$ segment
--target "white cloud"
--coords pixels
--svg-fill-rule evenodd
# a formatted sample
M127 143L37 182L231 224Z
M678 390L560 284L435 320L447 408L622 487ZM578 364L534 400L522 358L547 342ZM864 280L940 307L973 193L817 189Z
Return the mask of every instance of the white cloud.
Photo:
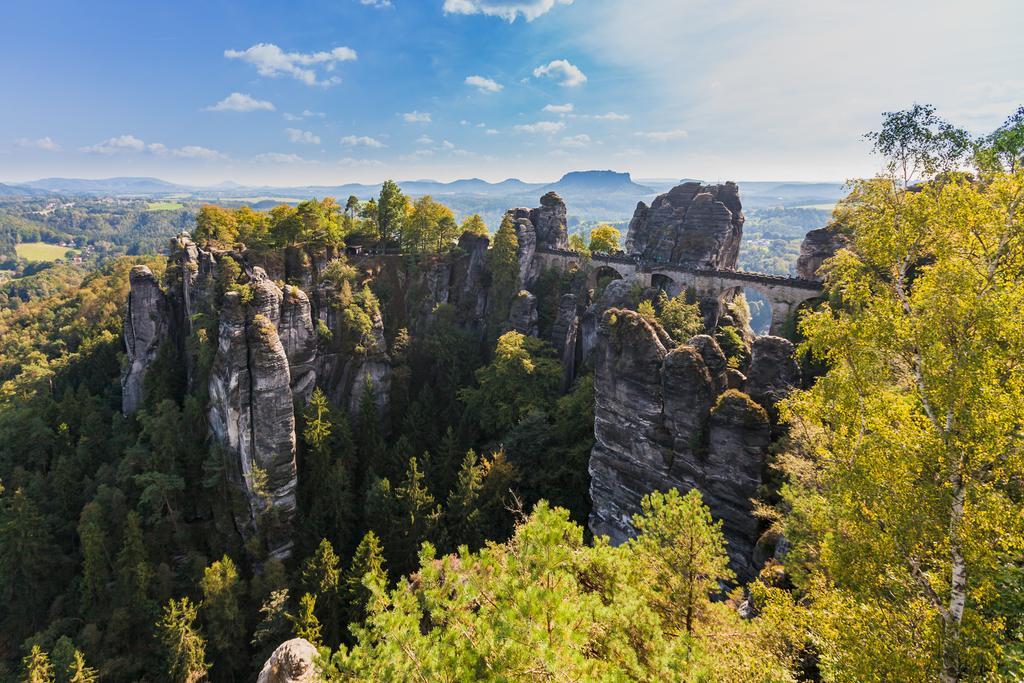
M500 131L493 129L487 129L484 134L491 135L498 135Z
M421 149L399 157L401 161L418 161L435 156L435 151L430 149Z
M23 138L19 138L14 142L18 147L29 148L53 152L61 150L61 146L48 136L41 138L35 139Z
M531 21L553 9L557 5L571 5L574 0L445 0L443 8L445 13L456 14L481 14L500 17L510 22L515 21L518 16L522 15L527 22Z
M320 144L321 140L319 136L316 135L312 132L294 128L286 128L284 131L290 142L300 144Z
M288 121L299 121L304 119L317 117L318 118L324 118L326 115L322 112L315 112L307 109L299 114L295 114L287 113L283 114L284 119Z
M415 142L420 145L431 145L435 142L433 139L426 135L421 135Z
M575 148L584 147L590 144L591 138L585 134L580 134L575 136L569 136L562 138L560 144L564 147L573 147Z
M431 114L425 112L414 111L402 114L403 120L408 123L431 123Z
M117 137L113 137L95 145L80 148L80 151L97 154L110 155L122 152L144 152L147 148L146 143L140 139L130 134L126 134Z
M367 136L360 136L351 135L342 137L340 141L343 146L350 147L382 148L386 146L377 139Z
M375 167L384 165L381 161L374 159L362 159L349 157L345 157L338 160L339 165L352 166Z
M227 50L223 54L230 59L238 59L253 65L261 76L276 77L287 74L307 85L330 86L341 82L340 78L332 76L325 79L318 77L316 66L330 73L339 62L356 60L357 56L355 51L347 47L338 47L331 50L312 53L286 52L273 43L258 43L243 51Z
M258 100L247 94L234 92L214 105L205 108L206 111L223 111L246 112L262 110L275 111L275 106L271 102L263 100Z
M661 142L674 141L684 139L688 137L688 132L683 129L669 129L671 130L640 132L633 133L635 136L652 141Z
M178 149L171 150L171 154L177 157L192 159L211 160L218 160L227 159L226 155L218 151L200 146L188 145Z
M365 6L369 6L377 8L388 8L393 7L391 0L360 0L361 4Z
M448 140L444 140L441 145L441 149L448 151L456 150L456 146Z
M470 75L465 80L465 84L477 88L480 92L487 93L496 93L502 90L503 86L492 79L477 75Z
M549 104L544 107L543 111L551 113L564 114L568 114L574 110L574 105L570 103L558 105L554 104Z
M272 152L257 154L253 159L256 163L280 163L287 164L300 163L306 161L302 157L296 154L291 154Z
M533 72L533 76L537 78L544 77L549 77L555 80L563 87L575 87L587 82L587 77L580 69L567 60L561 59L554 60L547 64L536 67Z
M146 153L158 156L171 156L188 159L209 160L228 159L226 155L215 150L195 145L187 145L180 148L168 148L164 143L147 143L131 134L127 134L108 139L98 144L80 148L82 152L109 156L117 154L131 154Z
M535 133L554 134L564 129L565 125L563 122L540 121L532 124L516 125L515 130L528 133Z
M623 121L631 119L629 115L621 114L614 112L608 112L608 113L597 115L592 116L593 120L614 121Z

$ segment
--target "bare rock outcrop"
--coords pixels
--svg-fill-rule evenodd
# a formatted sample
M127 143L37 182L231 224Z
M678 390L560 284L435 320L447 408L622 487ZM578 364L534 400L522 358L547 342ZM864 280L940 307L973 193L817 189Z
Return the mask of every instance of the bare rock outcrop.
M510 209L506 214L516 227L518 242L520 286L529 289L539 273L540 265L535 257L537 248L568 249L567 214L566 205L560 196L552 191L540 198L540 207L532 209L520 208Z
M136 412L142 403L145 376L160 350L161 345L170 340L171 314L167 298L155 276L147 266L139 265L133 267L129 275L130 288L124 325L124 337L127 356L127 365L122 377L122 411L126 416Z
M300 288L286 285L284 289L278 333L288 359L290 375L290 383L293 395L300 405L307 403L316 382L316 372L315 368L317 349L316 331L313 325L309 298Z
M278 646L270 656L257 677L257 683L312 683L319 679L315 663L318 653L316 647L308 641L302 638L296 638L285 642Z
M760 336L755 339L751 348L751 358L747 374L746 391L754 400L767 409L776 418L775 405L785 397L796 387L800 385L801 377L800 368L794 356L795 349L791 341L781 337L771 336Z
M742 579L755 575L754 550L761 530L759 522L753 516L751 498L757 495L762 481L771 427L765 410L740 391L726 389L729 379L722 351L711 337L697 336L689 343L672 348L667 335L632 310L613 308L605 311L598 329L594 360L596 404L595 411L595 442L590 461L592 512L589 525L594 533L608 535L617 544L636 534L631 519L639 511L641 498L652 491L699 489L716 519L722 519L732 566Z
M521 290L511 302L508 324L508 328L530 336L538 336L538 320L537 297L526 290Z
M821 228L809 231L802 242L796 266L796 273L798 277L811 280L822 280L818 272L825 260L832 257L835 253L849 244L849 238L834 224Z
M228 292L225 297L220 320L218 347L209 379L210 404L208 418L212 434L226 454L229 478L245 498L245 510L236 509L236 523L244 536L250 536L258 527L259 520L270 506L276 508L278 522L286 526L296 508L295 424L288 358L273 321L265 314L273 310L273 292L263 287L263 296L246 306L237 292ZM266 529L268 548L274 556L283 557L289 553L292 543L290 535L283 531Z
M643 201L638 204L629 226L625 252L640 255L647 261L671 263L703 268L736 268L744 218L737 184L730 182L719 185L703 185L697 182L687 182L675 187L667 193L658 196L649 207Z

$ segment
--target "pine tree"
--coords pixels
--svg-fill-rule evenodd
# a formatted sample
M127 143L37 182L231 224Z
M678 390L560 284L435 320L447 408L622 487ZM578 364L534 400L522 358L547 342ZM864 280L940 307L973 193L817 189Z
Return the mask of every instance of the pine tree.
M322 539L314 555L307 559L303 566L302 573L303 584L308 592L316 597L319 607L317 611L320 622L326 624L325 640L329 646L336 646L340 640L342 624L341 565L340 560L328 539Z
M452 545L468 544L474 550L482 541L480 533L480 519L479 500L482 487L482 474L477 462L477 456L473 450L468 450L458 473L455 488L450 492L446 514Z
M68 683L94 683L100 679L96 670L86 665L84 656L81 651L76 649L74 652L74 659L68 670Z
M210 666L206 659L206 641L195 624L197 617L197 606L186 597L179 600L171 599L164 608L162 617L157 624L160 639L166 650L166 670L173 683L194 683L201 680L206 676Z
M236 670L240 664L245 650L245 620L241 604L242 597L244 593L244 583L239 576L236 565L229 556L224 555L221 560L215 562L205 569L200 585L203 595L202 612L209 636L209 642L216 656L215 661L223 672Z
M322 644L321 633L321 626L315 614L316 606L316 597L306 592L300 599L297 614L289 616L294 636L298 638L303 638L318 647Z
M515 226L510 216L506 215L494 236L492 247L488 254L489 264L492 275L489 312L492 325L496 325L507 318L511 301L519 289L518 239Z
M306 512L306 520L303 526L306 547L311 547L321 539L328 538L335 547L345 551L351 550L352 532L355 521L356 494L353 484L353 465L356 458L356 449L345 415L332 407L320 389L315 389L305 412L303 471L299 477L302 505Z
M78 531L82 556L82 585L81 608L84 614L91 613L94 608L105 604L108 590L109 574L109 563L106 546L106 535L103 523L103 510L97 502L90 502L82 510L78 527Z
M383 550L378 536L372 531L368 531L359 544L344 578L344 587L348 624L358 624L363 622L366 617L371 596L370 591L365 584L365 577L369 574L376 578L382 585L386 584Z
M39 645L33 645L30 652L23 660L23 664L25 671L25 683L54 683L55 679L52 665L47 653L41 649Z

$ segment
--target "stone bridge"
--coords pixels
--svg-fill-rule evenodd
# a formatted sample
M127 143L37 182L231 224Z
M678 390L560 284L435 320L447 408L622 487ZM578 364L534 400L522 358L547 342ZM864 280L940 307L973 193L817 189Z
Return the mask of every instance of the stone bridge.
M801 304L822 295L823 289L821 282L806 279L734 270L714 269L702 269L667 263L645 262L639 256L594 254L589 259L592 270L590 274L590 286L596 286L598 279L605 275L624 278L634 277L645 287L660 287L673 296L683 291L692 291L699 300L716 300L721 302L738 291L749 287L761 293L770 303L772 316L770 334L780 335ZM564 270L571 264L582 265L586 259L577 252L546 248L537 248L536 255L542 267Z

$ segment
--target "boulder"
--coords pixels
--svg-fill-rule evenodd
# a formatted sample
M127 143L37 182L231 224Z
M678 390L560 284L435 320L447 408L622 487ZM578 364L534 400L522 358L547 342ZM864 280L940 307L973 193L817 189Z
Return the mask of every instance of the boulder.
M658 196L649 207L643 202L638 203L627 233L626 252L641 255L646 261L678 264L691 267L732 269L736 268L744 218L737 184L730 182L719 185L703 185L697 182L687 182L675 187L667 193Z
M796 276L806 279L819 281L823 278L817 273L824 261L832 257L838 250L848 246L849 238L841 232L836 224L831 224L825 227L809 231L802 242L796 266Z
M170 342L171 315L167 298L156 278L147 266L139 265L133 267L129 274L130 287L124 324L124 339L127 357L127 365L122 377L122 410L125 415L132 415L142 404L145 375L159 353L162 344Z
M315 661L318 656L317 648L308 641L302 638L296 638L285 642L276 648L267 661L258 675L256 683L312 683L320 679L316 669Z

